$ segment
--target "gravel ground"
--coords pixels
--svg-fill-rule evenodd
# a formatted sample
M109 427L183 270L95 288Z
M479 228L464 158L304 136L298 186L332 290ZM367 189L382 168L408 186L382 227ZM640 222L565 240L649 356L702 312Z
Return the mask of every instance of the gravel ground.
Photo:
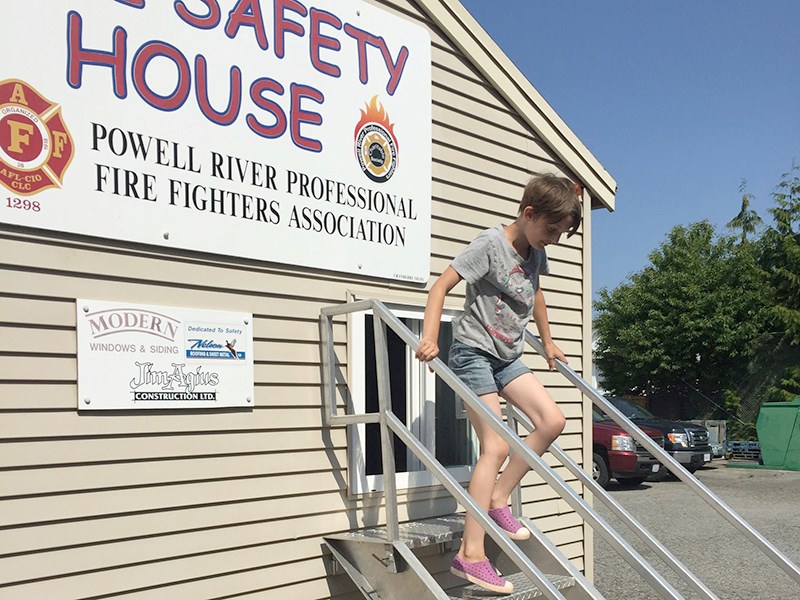
M763 554L734 527L679 480L671 478L664 481L644 484L634 489L626 490L612 483L608 492L722 600L783 600L800 598L800 583L796 583L780 568ZM800 472L757 469L729 468L721 459L698 471L696 475L707 487L796 564L800 564ZM595 533L595 584L607 600L647 600L660 598L652 588ZM603 517L616 529L688 599L699 597L606 509L600 501L595 501L595 506Z

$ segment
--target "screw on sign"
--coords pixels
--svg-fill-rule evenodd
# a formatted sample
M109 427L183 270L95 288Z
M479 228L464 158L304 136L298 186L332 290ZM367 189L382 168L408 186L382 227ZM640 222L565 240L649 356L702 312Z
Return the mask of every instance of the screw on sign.
M61 187L64 175L74 155L73 141L62 117L60 105L52 103L26 82L20 80L10 79L0 82L0 183L13 192L22 195L32 195L51 187Z

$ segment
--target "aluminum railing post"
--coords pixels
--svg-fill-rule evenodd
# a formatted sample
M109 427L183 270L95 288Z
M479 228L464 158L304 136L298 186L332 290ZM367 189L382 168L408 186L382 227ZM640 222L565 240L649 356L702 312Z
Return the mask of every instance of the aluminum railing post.
M324 416L326 425L330 425L336 415L336 389L335 360L332 325L332 318L326 315L321 313L320 318L320 336L322 351L323 400L324 404Z
M512 512L517 517L522 517L522 511L521 488L521 482L516 485L512 491L511 498ZM511 405L507 405L506 412L507 422L508 426L515 435L518 432L517 421L514 407ZM513 451L509 451L509 461L513 455Z
M388 349L385 323L376 312L374 316L374 331L379 413L379 419L384 488L384 492L388 541L392 543L399 539L399 525L398 518L393 435L387 424L387 415L391 410L391 394Z

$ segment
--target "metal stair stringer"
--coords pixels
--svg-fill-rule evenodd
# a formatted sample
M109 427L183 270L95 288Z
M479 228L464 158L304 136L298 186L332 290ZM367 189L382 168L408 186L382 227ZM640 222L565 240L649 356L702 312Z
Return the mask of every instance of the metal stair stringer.
M438 600L449 600L448 596L423 565L419 559L402 540L391 543L374 540L343 539L335 536L325 539L325 544L331 549L334 556L368 600Z

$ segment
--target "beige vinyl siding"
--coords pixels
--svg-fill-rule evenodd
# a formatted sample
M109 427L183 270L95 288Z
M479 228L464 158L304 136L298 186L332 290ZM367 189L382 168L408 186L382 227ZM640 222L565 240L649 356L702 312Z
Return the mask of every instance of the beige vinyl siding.
M327 578L320 537L384 521L381 498L346 498L347 441L344 428L322 428L318 316L321 307L344 302L349 292L424 306L426 290L414 285L253 261L0 225L0 598L221 598L298 599L355 598L353 586L342 576ZM77 413L76 297L254 313L255 399L253 410L174 410L93 414ZM527 171L556 170L573 175L434 24L410 1L393 0L377 4L427 26L433 39L433 199L431 283L459 251L483 229L512 219ZM584 284L588 251L581 233L550 252L552 276L543 279L553 334L579 372L587 360L585 320L589 295ZM580 567L584 567L584 533L582 520L534 474L525 479L524 509ZM569 421L558 442L575 460L584 461L585 419L581 394L558 375L546 371L543 360L529 351L525 358L561 405ZM448 513L458 508L445 492L435 489L400 494L400 516ZM347 371L347 330L343 317L334 324L334 341L344 375ZM448 306L460 307L464 285L457 288ZM557 470L579 493L583 489L562 467Z

